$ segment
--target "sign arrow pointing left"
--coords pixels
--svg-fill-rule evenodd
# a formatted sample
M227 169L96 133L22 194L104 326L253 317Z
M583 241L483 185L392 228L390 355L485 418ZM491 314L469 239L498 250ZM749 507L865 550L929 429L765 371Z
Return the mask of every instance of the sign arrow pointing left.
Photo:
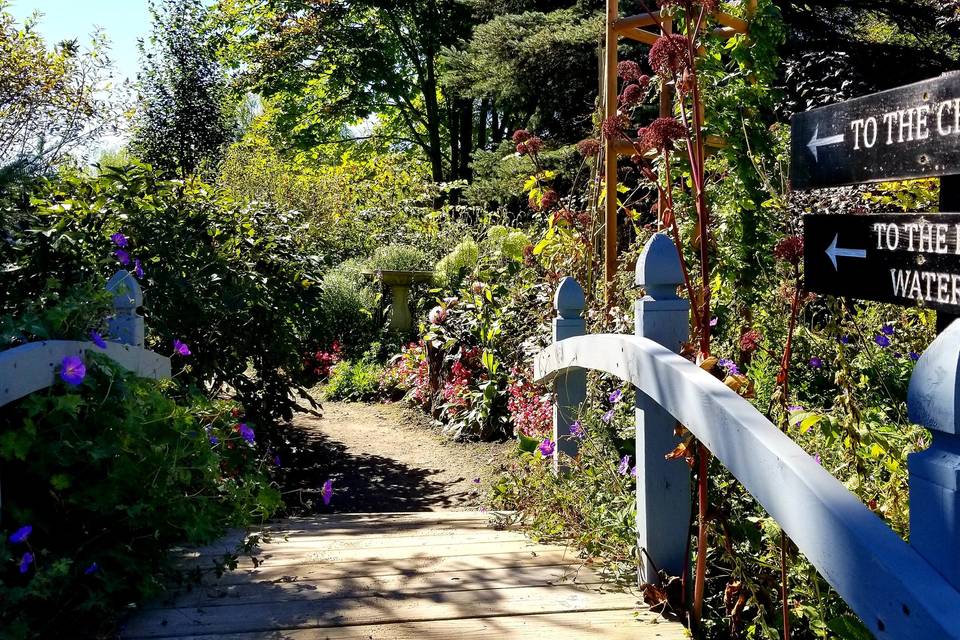
M837 247L839 234L837 234L828 248L827 247L826 253L830 259L836 271L838 271L837 257L845 257L863 259L867 258L867 251L862 249L846 249Z
M819 162L818 151L819 147L843 143L845 140L845 134L840 134L823 138L819 138L819 123L815 129L814 135L808 144L808 148L814 156L816 162Z

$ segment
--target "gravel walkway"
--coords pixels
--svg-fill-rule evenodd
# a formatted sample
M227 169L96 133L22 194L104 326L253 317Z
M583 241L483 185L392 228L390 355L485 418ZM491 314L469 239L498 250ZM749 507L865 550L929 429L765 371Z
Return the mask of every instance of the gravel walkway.
M302 414L295 418L290 436L296 449L294 459L284 461L285 474L282 480L289 515L338 512L346 513L463 510L481 506L491 481L510 459L514 443L459 443L444 437L425 415L398 404L372 404L324 402L323 419ZM334 496L330 507L323 506L319 490L328 477L333 480Z

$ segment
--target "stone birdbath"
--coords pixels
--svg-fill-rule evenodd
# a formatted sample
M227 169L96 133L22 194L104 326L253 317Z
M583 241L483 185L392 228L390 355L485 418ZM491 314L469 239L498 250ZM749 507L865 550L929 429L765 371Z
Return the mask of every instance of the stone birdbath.
M410 288L415 284L432 282L434 275L432 271L405 271L380 270L364 272L369 279L379 279L391 288L392 298L390 320L389 325L391 329L402 332L409 332L412 327L412 318L409 306L409 300Z

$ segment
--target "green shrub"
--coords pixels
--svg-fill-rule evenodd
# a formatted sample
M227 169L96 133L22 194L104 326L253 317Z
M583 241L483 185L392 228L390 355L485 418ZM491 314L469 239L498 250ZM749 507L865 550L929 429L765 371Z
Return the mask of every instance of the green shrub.
M129 239L125 252L142 265L148 347L169 355L174 338L188 343L193 353L189 367L180 376L186 387L234 389L246 409L262 423L291 417L295 406L293 373L299 370L309 327L316 321L319 287L313 286L320 261L298 244L301 221L298 215L238 204L198 180L162 180L148 166L104 167L98 175L64 174L39 184L28 207L0 207L0 223L8 238L0 247L0 314L20 318L36 300L42 304L78 286L104 282L120 267L110 235L120 231ZM91 327L74 327L82 334ZM41 337L26 333L22 339Z
M265 464L255 445L244 438L231 414L236 405L193 397L188 404L176 404L166 393L173 383L137 379L100 354L88 354L86 377L78 387L61 383L4 408L0 422L0 474L4 493L0 545L0 632L4 638L59 637L112 637L116 616L131 604L158 595L173 576L164 557L175 544L209 542L229 526L243 526L268 518L280 505L280 495L264 475ZM10 535L25 526L33 527L26 541L11 540ZM243 432L258 438L256 426L250 423Z
M476 267L479 261L479 245L471 238L467 238L459 244L447 255L438 262L435 269L435 277L438 284L449 285L456 285L462 278Z
M498 225L490 228L487 233L487 239L484 245L484 252L507 260L522 261L524 249L531 244L529 236L524 231Z
M359 260L348 260L330 271L324 276L321 282L320 306L322 310L322 321L315 329L314 336L316 341L326 347L338 341L347 355L357 355L365 352L371 342L375 339L378 329L375 313L378 305L378 297L363 274L363 262Z
M367 359L356 362L342 361L333 366L329 380L324 390L324 396L331 400L340 400L361 401L374 399L379 395L380 387L380 381L383 375L383 366Z
M404 245L393 244L378 248L374 253L368 263L369 268L373 270L392 271L416 271L426 269L430 260L424 252L416 248Z

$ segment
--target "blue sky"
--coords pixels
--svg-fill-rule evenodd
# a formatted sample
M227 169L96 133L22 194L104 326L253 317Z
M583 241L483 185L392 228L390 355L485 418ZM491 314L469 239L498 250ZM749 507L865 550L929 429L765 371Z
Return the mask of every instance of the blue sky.
M111 55L117 74L116 79L118 83L127 78L133 81L139 68L139 53L137 49L137 39L149 35L150 19L146 0L12 0L10 11L20 23L34 11L43 13L39 26L39 31L49 45L67 39L78 39L81 45L89 43L89 34L99 26L108 36L111 43Z

